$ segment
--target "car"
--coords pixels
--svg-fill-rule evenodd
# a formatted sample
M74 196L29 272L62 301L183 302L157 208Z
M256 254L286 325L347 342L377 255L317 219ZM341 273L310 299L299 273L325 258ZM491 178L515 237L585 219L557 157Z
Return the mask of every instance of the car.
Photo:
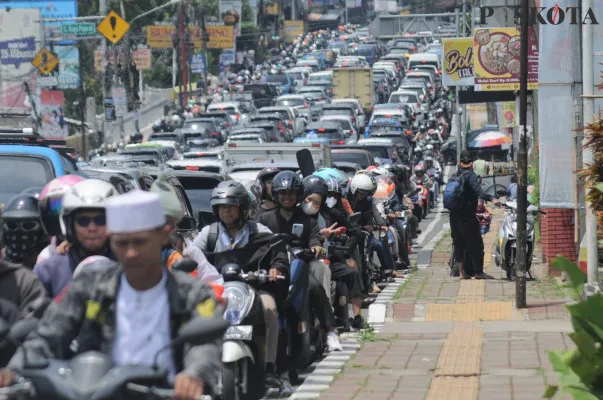
M231 117L232 125L244 125L247 121L248 115L243 113L238 102L234 101L230 101L228 102L222 102L214 103L210 104L207 108L207 113L216 112L222 111L227 113Z
M309 53L305 53L301 59L301 61L307 62L308 61L314 61L318 62L319 68L319 70L323 70L327 68L326 59L325 55L323 53L319 52L313 52ZM318 71L313 71L316 72Z
M397 158L395 147L395 143L392 139L388 138L361 138L357 143L358 146L367 150L371 152L376 161L382 163L391 162Z
M374 74L372 78L374 90L380 102L386 101L388 99L391 92L391 88L389 84L385 75L380 75Z
M148 173L139 167L134 166L130 167L127 165L117 167L115 166L100 166L88 165L81 168L82 172L88 178L92 178L104 180L110 182L117 190L120 194L135 190L149 190L154 180Z
M278 84L280 88L279 94L289 94L293 85L293 80L289 73L285 71L284 72L270 73L265 78L265 82L269 83Z
M355 109L352 105L342 104L330 104L328 105L324 105L322 109L322 114L321 118L324 116L344 116L350 119L352 123L354 131L358 132L359 129L357 124L356 113Z
M408 124L403 124L400 120L392 118L373 118L365 133L365 138L385 138L392 139L392 143L402 143L410 145L408 140L405 135L412 134L412 131L408 129Z
M337 105L342 104L351 105L354 109L356 114L357 124L361 131L366 127L366 117L363 109L358 99L350 98L345 98L343 99L333 99L331 102L332 105Z
M431 94L435 96L435 82L432 76L429 72L422 72L412 71L407 73L405 77L403 82L421 81L425 82Z
M307 125L303 136L295 138L292 142L297 143L321 143L340 144L344 144L352 140L345 135L339 123L335 121L321 121L319 122L313 122Z
M150 144L154 143L161 144L164 148L164 150L167 154L169 159L177 160L182 158L182 156L185 151L180 145L179 142L164 140L159 141L148 141L144 143Z
M266 133L269 142L279 142L283 141L281 137L279 125L277 121L271 120L260 120L256 121L252 121L248 124L246 128L258 128L263 129Z
M149 135L146 141L160 142L164 141L175 142L183 143L183 141L181 135L177 132L179 131L176 131L172 132L154 132Z
M299 165L295 162L279 162L275 163L265 162L254 162L252 163L243 163L232 166L228 174L233 180L240 182L247 186L251 180L253 183L256 179L259 172L264 168L271 167L279 168L281 170L286 170L295 172L299 171Z
M305 125L304 121L300 118L296 118L296 114L292 108L285 106L275 106L273 107L266 107L258 110L258 116L269 114L276 114L280 115L290 133L291 137L294 137L303 132L303 129Z
M343 162L347 162L356 164L361 166L361 168L365 169L372 165L375 165L374 159L372 154L367 150L360 148L342 148L336 147L331 150L332 163L337 165Z
M347 137L348 141L353 142L358 140L358 132L352 121L348 116L338 115L332 115L330 116L322 116L318 122L327 121L334 121L339 123L346 137Z
M57 141L47 140L38 135L33 129L10 129L0 128L0 186L0 204L5 204L13 197L26 189L33 187L42 188L53 179L68 174L78 174L78 168L75 162L62 150L58 150L51 147L55 145L65 146L65 141Z
M393 93L390 95L388 103L395 103L406 104L410 105L413 109L413 111L417 116L422 115L423 119L429 110L428 106L421 95L416 92L411 91L407 90L402 90Z
M301 87L305 85L309 76L312 72L312 68L302 67L295 67L287 71L290 75L293 80L293 86L290 92L295 94Z
M318 119L322 110L322 106L329 103L329 99L324 89L320 87L316 86L305 86L297 93L304 96L310 100L310 106L311 118L313 121Z
M333 83L328 81L315 81L311 86L309 85L308 87L318 87L323 89L329 99L333 96ZM299 92L302 93L304 92Z
M230 145L231 143L244 142L266 143L270 141L267 136L267 132L263 129L259 128L246 128L244 129L239 129L231 133L231 135L227 141L226 145Z
M348 54L349 52L349 46L345 41L337 40L333 40L329 42L328 47L330 49L334 52L339 56L344 56Z
M377 59L378 58L377 49L375 45L367 44L363 44L356 47L355 54L365 57L366 60L371 67L373 64Z
M333 72L332 70L330 71L323 71L310 74L309 79L308 77L307 85L311 86L315 84L315 83L326 82L330 83L332 86L333 80Z
M276 83L258 82L253 83L244 85L243 92L249 92L252 94L254 106L259 109L259 108L269 106L273 106L276 98L281 94L279 89L280 85Z
M152 142L142 142L144 143L127 144L124 149L119 151L118 154L126 155L131 154L135 155L140 154L148 150L158 152L163 155L164 161L174 159L175 149L166 145L166 143Z
M226 128L221 127L219 120L209 117L205 118L196 118L188 119L184 122L183 126L180 130L181 134L185 134L187 132L203 132L207 133L208 137L218 140L227 136L227 132Z
M310 98L302 94L295 94L293 95L289 95L279 96L276 101L276 106L283 107L289 107L293 109L297 115L306 119L305 123L311 119L311 102Z
M219 127L222 134L222 138L225 139L232 129L233 124L233 120L231 116L227 112L223 111L212 111L210 112L206 112L199 115L198 119L203 120L212 120L217 123Z
M273 124L276 128L279 136L277 141L289 141L292 139L291 132L288 128L287 122L280 113L258 113L258 115L252 117L248 126L252 126L252 124L260 122L269 123ZM257 124L253 126L258 127Z
M205 171L215 173L225 173L227 169L226 164L223 160L215 159L217 158L204 157L192 158L188 157L181 160L172 160L168 161L166 165L175 170Z
M410 57L408 67L410 71L416 65L420 65L424 64L436 66L436 69L441 70L440 59L436 54L430 53L420 53L418 54L414 54Z
M319 60L315 59L301 59L296 62L295 67L306 67L310 68L314 72L318 72L322 69L321 68Z

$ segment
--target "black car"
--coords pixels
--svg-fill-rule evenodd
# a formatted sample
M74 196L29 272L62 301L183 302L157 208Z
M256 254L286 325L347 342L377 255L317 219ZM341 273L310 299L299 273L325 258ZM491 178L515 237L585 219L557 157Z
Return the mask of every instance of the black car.
M262 107L274 106L276 99L279 95L279 91L280 85L272 83L262 83L258 82L256 83L248 84L244 86L244 91L252 94L254 106L258 109Z

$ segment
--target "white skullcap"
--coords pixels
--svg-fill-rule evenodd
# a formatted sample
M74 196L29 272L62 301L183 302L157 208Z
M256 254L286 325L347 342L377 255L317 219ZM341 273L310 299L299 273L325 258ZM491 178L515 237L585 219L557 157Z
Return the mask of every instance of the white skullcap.
M165 225L166 221L164 211L161 205L160 196L156 193L135 190L122 195L109 198L106 204L107 231L110 233L130 233L146 231L155 229Z

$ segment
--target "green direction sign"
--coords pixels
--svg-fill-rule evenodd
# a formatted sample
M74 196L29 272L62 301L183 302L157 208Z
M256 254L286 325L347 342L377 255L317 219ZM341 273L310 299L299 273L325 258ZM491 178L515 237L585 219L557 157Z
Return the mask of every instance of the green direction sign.
M92 36L96 35L96 28L95 24L91 23L77 23L75 24L67 24L61 26L61 31L63 35L86 36Z

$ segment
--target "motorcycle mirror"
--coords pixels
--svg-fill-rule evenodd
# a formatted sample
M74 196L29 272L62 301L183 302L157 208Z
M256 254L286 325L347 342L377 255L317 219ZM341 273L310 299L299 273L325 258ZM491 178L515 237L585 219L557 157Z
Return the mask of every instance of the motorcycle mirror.
M172 270L183 271L181 272L189 273L193 272L197 267L198 266L197 262L191 259L186 258L182 258L174 263L172 267Z
M357 212L352 214L348 217L348 221L353 227L353 225L357 225L360 221L362 217L362 213L361 212Z
M195 318L188 322L179 330L178 335L170 344L173 347L186 342L192 345L198 346L217 340L223 336L230 324L228 321L224 320L220 314L212 318Z
M180 221L177 229L180 231L188 231L195 230L197 227L197 222L195 218L188 216L184 216Z
M409 197L411 197L417 194L421 191L421 188L416 188L416 189L408 194Z

